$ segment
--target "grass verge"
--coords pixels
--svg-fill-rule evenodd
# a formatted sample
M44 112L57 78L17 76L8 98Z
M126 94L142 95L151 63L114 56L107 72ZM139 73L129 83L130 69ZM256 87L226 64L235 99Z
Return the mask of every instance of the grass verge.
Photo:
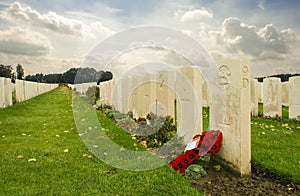
M176 172L167 166L162 167L154 170L138 172L121 170L110 166L104 163L92 155L87 149L80 139L73 120L72 103L71 91L66 88L61 87L32 99L0 110L0 195L199 195L201 194ZM100 114L98 114L102 124L115 139L124 146L131 148L135 147L130 135L126 136L119 133L113 122L110 121Z

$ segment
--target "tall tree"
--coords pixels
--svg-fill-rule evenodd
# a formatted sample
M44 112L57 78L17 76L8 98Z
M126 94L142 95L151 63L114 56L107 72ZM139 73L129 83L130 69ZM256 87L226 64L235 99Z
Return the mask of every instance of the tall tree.
M23 65L18 64L16 67L16 69L17 79L22 80L24 77L24 70L22 66Z
M10 65L6 65L0 64L0 77L2 77L11 78L12 74L12 66Z

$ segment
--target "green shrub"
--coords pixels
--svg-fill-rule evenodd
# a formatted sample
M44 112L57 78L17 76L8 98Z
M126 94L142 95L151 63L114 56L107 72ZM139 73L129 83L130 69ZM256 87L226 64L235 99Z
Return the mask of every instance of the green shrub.
M85 94L86 94L86 95L88 98L89 102L92 102L90 103L95 104L98 99L99 99L99 95L100 91L98 86L91 86L93 87L89 87Z

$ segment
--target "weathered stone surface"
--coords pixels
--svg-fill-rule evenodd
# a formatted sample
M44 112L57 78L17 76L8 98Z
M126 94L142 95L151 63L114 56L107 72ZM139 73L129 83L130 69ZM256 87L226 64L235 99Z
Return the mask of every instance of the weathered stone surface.
M295 76L297 77L291 77L289 80L289 118L296 118L300 116L300 80L300 76Z
M205 107L210 107L211 103L210 91L207 84L207 81L203 80L202 89L202 106Z
M258 82L258 101L259 103L263 103L263 83L262 82Z
M20 102L25 101L25 81L23 80L17 80L15 81L16 97L16 102Z
M287 106L289 106L289 82L283 82L281 83L282 89L282 105Z
M126 78L122 78L121 87L122 85L122 110L120 110L124 113L127 113L128 111L132 111L132 104L130 104L130 98L131 94L134 89L133 88L133 78L131 77L124 77Z
M257 116L258 114L258 106L259 92L258 81L255 79L251 79L251 93L250 91L251 97L251 115L253 116Z
M226 98L225 100L226 110L224 119L220 119L219 126L223 134L223 146L218 156L227 163L227 165L231 167L241 175L249 175L251 172L251 140L250 117L250 80L249 75L250 71L249 62L237 60L225 60L217 63L219 71L218 84L224 89ZM222 103L224 98L225 97L215 97L216 101ZM215 115L217 111L222 112L219 108L215 108L213 105L214 113L210 115Z
M24 81L25 85L25 100L27 100L36 96L38 96L39 92L38 94L38 83L34 82L26 81Z
M141 101L140 97L142 93L141 90L140 85L142 85L143 81L143 76L141 75L136 75L132 77L132 88L130 96L130 102L129 107L131 112L132 110L134 118L136 118L141 117L139 113L140 112L139 108L141 108L142 103L142 99Z
M270 77L272 78L265 78L263 81L263 92L264 90L263 99L264 97L263 104L263 110L264 116L276 117L277 116L281 117L282 115L282 97L281 93L282 91L280 78L276 78Z
M176 84L177 110L178 124L178 128L177 132L179 136L183 136L185 141L186 142L190 141L193 136L202 132L202 101L201 103L202 97L202 77L200 72L197 67L185 66L181 66L178 70L176 74Z
M156 91L156 103L155 103L158 116L159 115L165 116L168 115L174 117L174 111L175 91L175 85L176 75L175 71L161 71L157 74Z
M12 105L12 90L11 79L9 78L0 78L0 108L8 107L8 106Z

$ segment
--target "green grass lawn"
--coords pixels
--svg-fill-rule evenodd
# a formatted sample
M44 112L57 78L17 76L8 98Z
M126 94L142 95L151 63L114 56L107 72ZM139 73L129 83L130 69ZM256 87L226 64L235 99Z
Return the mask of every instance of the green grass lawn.
M24 102L0 110L0 195L201 195L198 191L192 188L190 184L176 172L167 166L148 171L135 172L117 169L106 164L91 154L80 138L73 119L71 91L65 88L59 88L50 92ZM262 118L252 118L252 159L253 163L299 184L300 180L300 126L299 122L288 120L288 108L283 106L283 118L274 119ZM125 148L135 150L144 148L133 140L130 135L121 130L111 121L98 112L97 116L106 132L114 141ZM209 118L208 109L204 107L204 127L207 127ZM30 159L34 161L28 163ZM262 107L260 104L260 112Z
M283 106L282 109L283 118L278 118L254 117L251 118L251 139L252 163L259 166L263 169L275 174L288 180L295 183L300 184L300 122L293 120L288 119L288 107ZM203 108L203 126L204 128L208 127L209 119L209 108ZM263 112L263 105L259 103L259 113Z
M252 159L253 163L261 166L272 172L277 174L295 183L300 184L300 123L294 120L288 119L288 107L282 107L282 118L271 118L271 119L264 117L252 117L252 123L251 127L252 131ZM262 112L263 107L260 103L259 108L259 112Z
M71 91L62 87L55 90L32 99L0 110L0 195L201 195L198 191L191 187L190 183L183 178L176 172L167 166L152 170L139 172L129 171L114 168L104 163L97 158L93 156L80 139L73 119ZM103 122L102 126L106 129L108 134L114 137L119 144L129 149L136 148L130 134L118 133L118 128L110 121L99 113L98 118Z

